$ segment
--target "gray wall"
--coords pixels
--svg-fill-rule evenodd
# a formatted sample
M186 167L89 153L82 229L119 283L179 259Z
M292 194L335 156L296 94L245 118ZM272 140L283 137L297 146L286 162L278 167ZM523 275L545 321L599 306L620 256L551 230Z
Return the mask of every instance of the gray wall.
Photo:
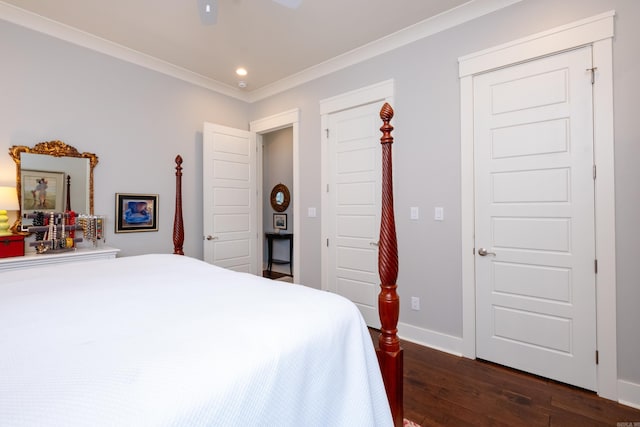
M172 251L171 236L174 191L173 160L178 152L184 157L185 253L202 258L202 167L201 163L202 123L208 121L247 130L248 122L295 108L300 108L300 207L304 213L308 207L320 207L320 100L392 78L396 81L395 112L394 178L400 262L399 286L402 300L401 323L457 337L462 335L460 232L460 119L457 57L613 9L617 10L614 46L614 84L616 176L618 354L619 378L640 384L640 334L636 331L640 321L640 270L638 242L640 238L640 204L638 193L640 148L636 101L640 98L639 70L640 0L524 0L518 4L251 105L225 97L157 73L0 21L0 150L6 151L10 145L29 145L56 138L101 157L96 169L95 212L113 217L115 192L156 193L160 195L160 230L156 233L113 234L113 222L108 224L107 243L122 249L123 255ZM320 219L300 216L303 275L295 280L320 288ZM14 185L14 166L9 156L0 156L0 185ZM406 309L408 296L421 296L422 310L416 313ZM445 207L445 222L431 220L434 206ZM423 220L409 221L409 206L420 206Z
M602 0L525 0L508 8L422 40L254 104L250 107L252 120L297 107L301 110L300 135L300 162L301 210L320 205L320 100L392 78L395 82L395 106L394 183L400 266L398 281L401 300L400 322L416 327L457 337L462 337L462 304L460 222L460 97L457 59L462 56L613 9L617 10L614 46L614 69L617 238L617 302L619 378L640 384L640 334L636 333L640 320L640 266L638 262L640 233L637 221L640 216L640 200L638 193L640 169L635 165L640 157L639 128L634 122L640 91L637 75L640 60L639 39L640 2L633 0L606 1ZM300 227L305 239L302 245L301 262L304 267L299 281L320 288L320 220L302 215ZM410 311L409 296L421 296L422 311ZM445 222L432 221L434 206L444 206ZM420 207L422 220L409 221L410 206Z
M83 152L94 152L100 159L95 171L95 214L107 215L106 244L120 248L123 255L173 251L172 233L175 189L174 160L177 154L183 155L183 186L186 254L202 258L202 128L205 121L248 130L248 107L245 103L175 79L8 23L0 20L0 150L4 154L12 144L32 146L38 142L59 139ZM159 232L114 234L115 193L150 193L159 195ZM0 185L15 185L15 165L7 154L0 157Z

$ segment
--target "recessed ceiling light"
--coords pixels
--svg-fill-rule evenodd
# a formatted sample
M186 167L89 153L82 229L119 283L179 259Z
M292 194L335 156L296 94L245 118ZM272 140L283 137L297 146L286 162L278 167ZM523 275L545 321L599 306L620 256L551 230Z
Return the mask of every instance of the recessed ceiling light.
M246 76L247 74L247 70L244 68L241 67L236 69L236 74L239 76Z

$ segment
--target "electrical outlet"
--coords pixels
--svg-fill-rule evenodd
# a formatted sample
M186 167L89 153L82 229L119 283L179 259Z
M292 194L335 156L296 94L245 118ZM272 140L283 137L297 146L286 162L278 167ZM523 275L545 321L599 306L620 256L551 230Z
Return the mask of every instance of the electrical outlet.
M419 311L420 309L420 298L418 297L411 297L411 309L415 311Z

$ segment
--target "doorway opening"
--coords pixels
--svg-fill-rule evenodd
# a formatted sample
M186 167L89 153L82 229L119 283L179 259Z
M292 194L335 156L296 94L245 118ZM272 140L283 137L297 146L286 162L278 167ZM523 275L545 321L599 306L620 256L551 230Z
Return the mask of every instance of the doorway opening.
M284 281L293 281L294 274L298 284L301 280L300 253L300 228L299 143L299 109L294 109L250 122L250 131L256 133L257 149L257 187L258 219L257 234L259 263L262 267L261 272L266 269L268 258L268 243L265 233L274 231L274 220L273 213L286 213L286 231L297 237L291 240L290 255L290 275L284 277ZM276 184L269 183L265 177L272 177L270 171L278 167L290 175L290 183L286 185L290 193L290 202L287 212L274 212L270 203L271 191ZM277 157L281 151L285 153L287 149L280 146L289 146L288 153L280 155L290 160L285 161ZM283 216L280 216L278 225L282 227ZM268 151L265 159L265 146ZM272 142L281 140L289 142ZM274 176L280 176L278 171Z
M263 231L265 237L262 247L262 276L278 280L285 280L293 277L292 253L293 241L293 205L289 203L290 195L294 191L293 180L293 127L287 127L262 135L262 200L261 198Z

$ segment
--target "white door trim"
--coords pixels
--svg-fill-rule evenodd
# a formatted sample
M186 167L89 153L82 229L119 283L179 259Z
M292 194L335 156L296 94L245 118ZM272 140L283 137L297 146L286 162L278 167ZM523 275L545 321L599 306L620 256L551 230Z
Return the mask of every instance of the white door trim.
M262 188L263 184L262 175L262 158L263 154L262 147L263 143L262 139L262 135L284 128L292 127L293 149L293 188L292 195L293 217L293 227L292 231L294 235L293 258L293 272L295 277L300 278L301 274L300 252L302 237L300 231L301 227L300 220L300 207L299 134L300 109L293 109L284 112L263 118L251 121L249 125L250 131L256 133L258 150L257 157L257 184L258 192L257 197L259 201L263 200ZM258 251L257 253L260 264L264 258L263 250L264 246L264 235L262 210L260 210L258 221Z
M326 213L329 205L328 194L326 190L329 181L328 142L326 131L329 121L329 114L367 104L380 101L388 102L393 108L394 84L394 80L390 79L385 81L338 95L333 97L320 100L321 127L321 192L322 196L321 201L321 260L321 289L328 290L328 278L327 274L328 262L328 249L326 242L328 235L329 224Z
M597 342L599 351L598 378L598 395L616 401L618 397L617 380L615 217L613 99L612 40L614 33L614 10L502 45L459 58L459 71L461 95L461 206L463 321L462 353L465 357L476 358L475 287L474 225L475 210L474 203L473 82L474 75L502 67L586 45L592 45L596 80L593 90L594 122L594 159L597 166L597 177L595 185L596 235L596 254L598 261L598 269L596 290Z

